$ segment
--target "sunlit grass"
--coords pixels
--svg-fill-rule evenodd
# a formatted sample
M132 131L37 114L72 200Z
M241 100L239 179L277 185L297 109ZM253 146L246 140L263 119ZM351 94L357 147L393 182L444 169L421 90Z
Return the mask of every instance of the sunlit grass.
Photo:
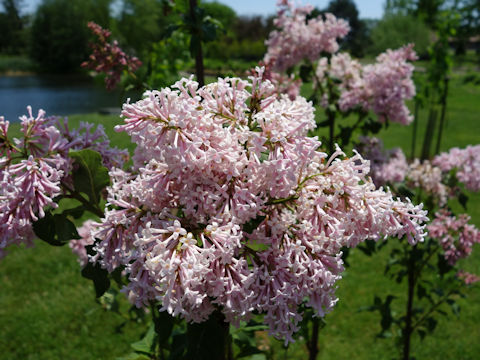
M33 249L11 248L6 258L0 261L0 358L8 360L25 359L45 360L56 359L114 359L129 352L129 343L138 339L142 326L129 322L123 327L119 326L125 321L120 315L106 311L94 299L94 292L91 283L81 277L79 265L68 247L57 248L37 241ZM338 295L340 300L334 312L326 317L327 326L321 330L319 359L393 359L397 354L393 339L377 339L376 335L380 329L378 313L360 312L360 308L371 304L374 295L396 294L400 299L404 296L405 284L397 284L384 276L383 271L388 255L388 248L373 257L367 257L357 250L353 250L349 258L351 265L344 274L344 278L339 284ZM447 319L441 319L435 334L421 342L414 340L413 351L418 359L477 359L480 352L480 287L475 287L468 292L468 298L460 300L462 311L458 318L452 315ZM463 147L467 145L480 143L480 86L464 83L460 75L451 79L447 115L447 122L441 148L446 150L454 146ZM106 116L95 114L69 116L70 126L76 126L81 121L91 121L104 126L114 145L128 148L131 152L134 147L125 133L117 133L112 128L122 120L117 116ZM411 145L411 128L393 124L379 135L388 147L400 146L409 156ZM287 352L283 350L281 342L270 340L275 359L306 359L305 346L301 341L291 345ZM472 257L463 262L465 269L480 274L480 249L477 244ZM469 210L475 223L480 226L480 195L471 195ZM420 114L417 150L419 152L425 126L426 116L425 110ZM124 314L128 306L125 300L121 302Z

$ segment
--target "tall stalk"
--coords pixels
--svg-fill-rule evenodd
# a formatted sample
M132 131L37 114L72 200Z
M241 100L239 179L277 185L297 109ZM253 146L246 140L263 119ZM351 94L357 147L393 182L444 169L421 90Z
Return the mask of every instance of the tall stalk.
M316 360L319 351L318 346L318 338L320 325L320 321L318 317L314 317L312 320L312 331L310 339L307 339L307 347L309 354L309 360Z
M203 59L202 44L200 38L197 45L196 44L195 59L196 77L200 87L204 86L205 82L204 69ZM196 15L195 9L198 7L197 0L189 0L190 6L190 15L192 19L193 23L197 23L199 20ZM195 36L195 34L191 34L191 37ZM195 29L198 31L200 29Z
M444 85L442 94L441 99L441 111L439 128L439 132L438 134L436 147L435 154L438 154L440 151L441 139L442 139L444 124L446 113L447 102L448 90L448 85L449 79L446 75L444 78Z
M411 159L414 159L415 157L416 144L418 123L420 121L418 120L420 105L420 103L417 99L415 102L414 114L414 118L412 126L412 134L411 155Z
M425 160L430 158L430 153L433 136L435 129L437 117L437 110L434 106L433 104L432 104L429 111L429 116L425 133L421 157L421 160Z
M403 360L410 360L410 349L411 337L413 330L412 324L413 312L413 303L415 292L415 284L416 280L415 267L415 255L416 247L414 247L410 250L408 250L408 283L406 312L405 327L403 335Z
M231 341L232 341L229 331L229 323L225 321L225 316L218 310L212 313L207 321L200 323L187 324L187 353L184 359L201 360L232 360L233 357Z
M333 154L334 150L334 139L335 133L334 135L335 125L335 117L336 113L334 111L328 110L327 109L327 113L329 124L329 149L330 155Z

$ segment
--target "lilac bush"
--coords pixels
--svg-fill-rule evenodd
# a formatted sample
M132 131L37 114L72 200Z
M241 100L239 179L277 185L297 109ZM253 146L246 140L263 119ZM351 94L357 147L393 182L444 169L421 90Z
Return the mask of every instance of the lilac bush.
M146 91L141 101L124 103L122 113L124 123L115 128L128 134L136 146L131 167L124 166L128 153L111 147L102 128L83 123L78 130L70 130L65 119L46 117L44 111L22 117L22 139L12 139L8 133L9 122L0 117L0 257L9 244L31 244L35 235L57 246L68 242L73 252L77 254L85 277L93 279L98 297L108 289L110 279L121 273L122 291L134 306L152 311L155 332L169 321L174 317L184 319L190 324L216 322L238 326L260 314L271 335L292 343L306 313L322 319L339 302L335 293L344 268L344 253L354 247L367 248L371 242L396 237L405 251L390 263L403 265L397 279L408 275L409 299L413 297L415 285L422 286L420 274L433 255L440 253L439 272L441 276L455 272L455 279L472 285L479 278L455 267L458 259L468 256L480 235L466 214L455 217L448 209L448 201L460 197L462 189L479 190L479 146L455 149L429 160L408 162L401 149L385 150L380 140L363 136L350 157L336 143L348 146L355 130L367 136L392 122L408 125L413 118L405 102L415 96L411 62L417 58L412 45L380 54L374 64L362 65L348 54L339 52L339 40L349 32L348 23L329 14L311 19L312 6L295 8L289 1L280 1L276 29L266 41L268 49L261 66L251 70L248 79L224 78L201 87L191 76L163 89ZM107 87L114 87L124 70L133 73L140 64L138 60L125 54L117 45L106 42L111 33L90 22L89 26L99 39L90 60L83 65L106 74ZM405 338L431 318L428 310L413 323L412 306L409 302L406 316L397 321ZM310 75L314 90L311 101L299 95L300 84ZM355 125L336 127L335 118L353 115L359 117ZM77 229L73 222L86 211L97 217ZM322 127L329 127L328 151L316 135ZM322 107L328 120L315 122L314 100ZM64 199L74 199L80 206L67 209L60 205ZM436 216L428 226L427 209ZM452 291L438 301L445 301L457 293ZM310 358L316 358L315 349L310 349Z
M9 122L0 116L0 255L4 256L6 248L13 244L24 244L30 247L35 236L33 227L33 223L43 218L52 210L58 207L58 197L81 197L74 189L74 179L71 172L79 165L74 165L74 159L69 156L69 152L87 149L95 151L103 155L103 165L109 167L122 166L129 153L111 146L102 127L98 126L96 130L92 132L93 125L82 122L79 129L70 130L66 120L58 117L46 117L44 110L39 110L37 115L33 115L32 109L28 106L28 114L21 117L21 138L12 138L9 134Z
M108 42L108 38L112 35L110 31L93 22L89 22L88 26L92 32L97 38L89 44L93 51L88 60L82 63L82 67L83 67L93 70L97 73L104 73L106 88L110 90L114 89L120 81L123 73L125 71L132 75L142 64L138 58L128 55L120 48L117 41Z
M394 198L390 192L376 189L368 177L369 165L358 153L348 159L340 149L330 156L319 150L321 143L306 133L315 127L312 104L299 97L292 101L286 96L277 97L270 81L261 79L263 69L257 68L258 74L248 81L235 78L220 79L201 88L191 79L182 79L171 88L147 92L143 100L123 107L124 124L116 128L128 133L137 146L131 171L111 170L112 185L108 188L107 209L101 222L92 225L91 237L97 239L92 259L110 272L124 265L130 281L124 291L132 302L141 308L158 299L164 311L192 322L205 321L215 309L220 309L228 322L235 324L250 318L253 312L262 313L271 333L290 342L302 316L296 309L303 303L313 308L317 316L323 316L332 310L336 302L335 288L343 270L341 247L354 246L366 239L381 239L386 236L407 237L412 244L423 239L426 214L421 207Z

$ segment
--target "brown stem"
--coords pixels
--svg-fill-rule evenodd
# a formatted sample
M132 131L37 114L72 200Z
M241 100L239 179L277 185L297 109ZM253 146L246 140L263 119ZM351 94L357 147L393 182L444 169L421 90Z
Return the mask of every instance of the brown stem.
M81 202L82 204L87 210L101 218L104 216L104 212L99 208L95 205L93 205L78 192L76 190L72 189L66 184L62 182L61 186L70 193L69 197L73 198Z
M411 159L415 159L416 141L417 137L418 119L419 110L420 106L420 102L417 100L415 103L414 116L412 130L412 135L411 154Z
M328 118L329 122L329 147L330 155L334 153L335 148L334 144L334 140L335 120L335 112L328 110L327 113Z
M415 247L409 251L408 268L408 295L406 311L406 321L405 328L403 336L403 360L410 360L410 353L411 337L413 330L412 324L413 310L413 304L415 289L415 273L414 254L416 249Z
M318 317L314 317L312 320L312 332L311 337L308 341L307 347L309 352L309 360L316 360L316 359L318 355L318 340L319 328L320 322Z
M195 57L195 64L197 81L198 81L200 87L204 86L205 82L204 75L203 54L202 49L201 38L198 43L197 52L196 50ZM197 21L195 11L198 5L197 4L197 0L191 0L189 1L190 5L190 14L193 22L196 23ZM191 33L191 37L195 36Z
M424 313L415 323L412 327L412 331L414 330L431 314L454 292L452 290L445 295L436 303L430 308L428 312Z
M444 77L444 86L441 101L441 113L440 118L439 131L437 139L436 149L435 154L438 154L440 150L441 141L442 137L445 118L446 112L447 103L448 89L448 81L449 81L448 77Z

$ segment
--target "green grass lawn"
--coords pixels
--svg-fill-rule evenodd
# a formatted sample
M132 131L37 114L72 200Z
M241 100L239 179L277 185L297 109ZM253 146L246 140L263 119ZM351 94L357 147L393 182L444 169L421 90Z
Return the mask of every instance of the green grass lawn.
M10 360L23 359L49 360L62 359L114 359L129 352L129 343L138 339L144 329L143 325L129 321L124 324L125 319L119 314L107 311L94 298L94 292L91 283L80 276L80 268L74 256L68 247L52 247L37 240L35 248L10 248L7 255L0 263L0 359ZM389 292L403 298L405 284L398 285L384 276L382 271L387 260L388 248L373 257L367 257L357 250L352 250L349 260L351 265L344 274L338 289L339 302L334 312L326 317L327 326L321 330L319 359L393 359L397 354L393 339L377 339L376 335L380 329L378 313L359 312L360 307L372 304L374 294L385 295ZM435 333L421 342L415 337L413 351L417 359L477 359L480 352L480 285L468 291L468 298L460 300L462 310L459 317L442 318ZM463 82L461 77L454 77L451 82L446 128L442 149L480 143L480 86ZM89 114L71 116L69 120L73 126L80 121L91 121L103 124L115 145L132 149L127 135L113 132L113 126L121 121L118 117ZM400 146L409 154L411 143L411 128L393 124L380 134L387 147ZM271 340L270 345L275 359L306 359L306 351L303 342L294 343L285 353L280 342ZM480 246L476 245L473 256L463 262L465 269L480 274ZM479 195L471 195L469 210L476 224L480 225ZM426 115L422 112L419 127L421 134L425 126ZM124 299L120 305L124 315L129 306Z

